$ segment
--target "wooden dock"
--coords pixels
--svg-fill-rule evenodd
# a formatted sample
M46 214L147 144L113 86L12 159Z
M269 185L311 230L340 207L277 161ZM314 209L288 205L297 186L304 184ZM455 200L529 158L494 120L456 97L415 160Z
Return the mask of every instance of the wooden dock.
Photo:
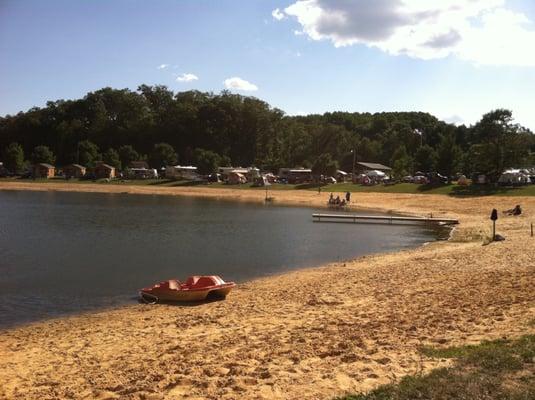
M404 223L430 223L442 225L452 225L460 223L456 219L424 217L394 216L382 216L347 214L324 214L316 213L312 215L314 222L347 222L358 223L356 222L371 223L375 222L378 223L397 224Z

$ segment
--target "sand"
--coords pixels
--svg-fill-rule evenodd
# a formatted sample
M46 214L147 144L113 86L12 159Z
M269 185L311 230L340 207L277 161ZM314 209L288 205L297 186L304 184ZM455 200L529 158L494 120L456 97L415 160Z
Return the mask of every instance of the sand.
M0 399L327 399L350 392L368 390L384 383L394 382L405 375L428 371L432 368L449 364L446 360L426 359L418 350L423 345L446 346L474 343L487 339L512 338L535 331L535 238L530 237L530 223L535 221L535 198L490 197L461 199L436 195L352 194L358 207L458 218L461 222L449 241L433 243L416 249L366 257L256 280L240 285L226 300L197 306L148 305L136 304L114 309L36 323L0 332ZM140 186L14 183L0 183L0 190L62 190L203 196L234 200L263 201L263 191L198 188L157 188ZM305 191L274 191L275 203L323 206L328 194ZM507 240L484 245L490 233L490 209L510 209L517 203L523 205L524 213L518 217L499 216L498 230Z

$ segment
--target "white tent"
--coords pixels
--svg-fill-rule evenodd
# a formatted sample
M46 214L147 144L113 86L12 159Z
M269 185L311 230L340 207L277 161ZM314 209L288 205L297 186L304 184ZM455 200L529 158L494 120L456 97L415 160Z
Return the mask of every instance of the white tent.
M511 169L504 171L498 180L498 183L503 184L517 185L526 184L531 182L529 175L525 174L523 170L517 169Z
M366 174L369 177L374 177L383 178L387 175L383 172L378 170L369 170L371 171L367 171Z

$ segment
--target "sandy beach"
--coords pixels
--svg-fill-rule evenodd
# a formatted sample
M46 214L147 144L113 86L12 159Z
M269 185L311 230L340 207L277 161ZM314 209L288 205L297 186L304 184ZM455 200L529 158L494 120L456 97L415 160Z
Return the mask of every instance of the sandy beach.
M240 285L226 300L194 306L152 305L134 304L114 309L40 322L0 332L0 399L329 399L342 394L367 390L412 374L447 364L446 360L426 359L418 350L422 345L447 346L479 342L484 339L511 338L534 332L535 308L535 238L530 237L530 222L535 223L535 198L509 197L456 198L437 195L359 193L351 196L355 207L427 216L459 218L461 224L453 231L451 240L432 243L417 249L359 258L256 280ZM0 190L43 190L213 197L235 201L264 201L264 191L180 187L129 186L125 185L0 182ZM294 204L302 206L323 206L329 194L294 190L271 192L276 204ZM521 203L524 213L517 217L500 215L497 231L507 240L486 245L491 232L490 211L509 209Z

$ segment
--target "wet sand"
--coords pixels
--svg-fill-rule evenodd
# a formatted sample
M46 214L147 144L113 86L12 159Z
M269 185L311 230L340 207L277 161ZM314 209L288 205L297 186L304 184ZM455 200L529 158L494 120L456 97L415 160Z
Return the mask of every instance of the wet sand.
M461 221L448 242L436 242L417 249L361 258L252 281L241 285L224 301L193 306L137 305L37 323L0 332L0 399L54 399L58 398L93 399L328 399L345 393L366 390L410 374L447 364L446 360L428 360L417 351L422 345L447 346L534 333L535 307L535 238L530 238L530 223L535 221L535 198L491 197L463 199L434 195L355 193L352 198L357 207L414 214L453 217ZM2 182L0 190L55 190L204 196L239 201L264 201L264 191L197 188L176 188L93 184L19 183ZM309 191L272 191L276 203L321 206L329 194ZM483 246L490 234L490 209L510 209L517 203L523 205L524 213L518 217L499 216L497 231L507 240Z

